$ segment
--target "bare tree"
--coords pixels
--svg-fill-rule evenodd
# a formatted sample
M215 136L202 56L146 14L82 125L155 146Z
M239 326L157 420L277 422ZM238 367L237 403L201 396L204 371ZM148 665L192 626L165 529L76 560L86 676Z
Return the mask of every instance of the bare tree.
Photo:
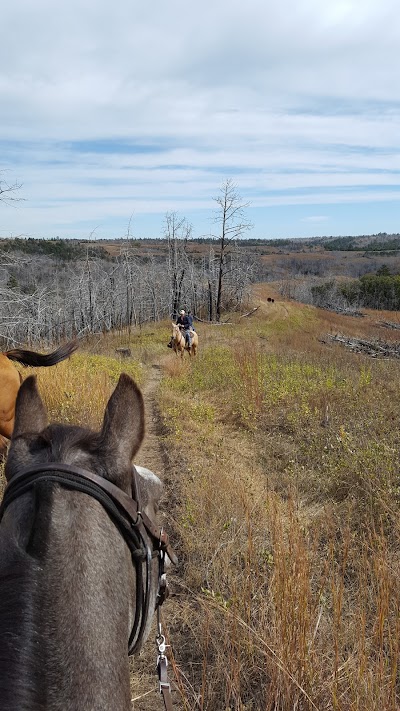
M188 260L186 252L186 244L191 235L192 228L185 218L179 218L176 212L166 213L164 228L164 234L168 247L168 270L171 286L171 313L174 317L178 312L182 297L183 283L188 264Z
M14 183L10 183L0 177L0 201L9 204L13 202L18 202L24 199L16 195L16 192L21 189L22 183L15 181Z
M220 194L214 199L218 206L213 222L219 226L219 235L212 235L219 240L218 271L216 302L216 321L220 322L223 290L224 281L229 268L229 262L228 257L236 240L240 238L253 227L252 223L245 218L245 209L248 208L250 203L245 203L237 191L237 187L231 179L227 179L223 184L220 190Z

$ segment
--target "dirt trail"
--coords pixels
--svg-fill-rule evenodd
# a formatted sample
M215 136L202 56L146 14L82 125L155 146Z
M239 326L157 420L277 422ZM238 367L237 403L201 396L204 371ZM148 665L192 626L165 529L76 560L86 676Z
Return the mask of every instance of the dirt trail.
M148 379L142 390L145 407L145 438L142 446L135 459L135 464L147 467L163 480L167 463L160 437L162 426L157 405L157 394L162 375L162 363L154 363L151 368ZM131 694L133 711L163 711L164 707L162 697L158 691L158 680L156 672L156 659L157 653L155 641L156 631L156 620L154 619L151 633L140 656L131 660ZM169 680L172 684L172 688L174 707L177 711L181 709L177 695L174 689L172 668L169 667ZM159 521L163 522L163 512L167 507L167 502L162 504ZM172 604L170 600L166 602L164 614L168 620L168 606ZM166 500L169 494L166 492Z
M280 295L275 289L268 284L264 283L254 284L252 288L252 294L254 303L260 307L262 311L267 312L273 321L286 318L289 316L289 308ZM268 301L268 298L273 298L274 302Z
M162 480L162 473L164 466L164 462L159 438L160 432L160 420L158 411L156 407L156 394L162 375L161 366L158 362L152 365L148 380L142 390L145 407L145 436L143 444L135 459L135 463L141 466L144 466L156 473Z

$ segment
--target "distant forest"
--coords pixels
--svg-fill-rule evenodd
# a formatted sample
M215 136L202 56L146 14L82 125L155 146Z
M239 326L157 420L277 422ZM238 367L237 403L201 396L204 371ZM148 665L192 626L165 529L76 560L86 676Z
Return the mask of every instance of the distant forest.
M241 310L247 302L247 288L255 277L255 264L253 259L230 243L224 252L222 261L220 243L215 241L200 252L189 250L188 241L180 237L181 223L177 222L168 240L128 240L108 243L82 242L75 240L8 239L0 241L0 291L1 307L0 340L3 348L14 344L51 343L76 336L138 326L146 322L176 317L179 308L191 309L197 318L213 321L218 317L216 309L218 295L222 311Z
M270 281L283 296L325 308L349 312L363 308L400 310L400 234L382 234L353 237L330 237L307 239L241 239L229 241L222 254L220 240L211 238L191 239L186 222L171 214L167 237L158 239L80 240L16 238L0 240L0 289L1 307L0 340L3 348L16 344L53 343L73 336L139 326L146 321L173 318L180 307L190 308L198 319L217 320L227 312L246 310L249 302L249 286L256 281ZM217 301L220 296L220 313L217 312Z

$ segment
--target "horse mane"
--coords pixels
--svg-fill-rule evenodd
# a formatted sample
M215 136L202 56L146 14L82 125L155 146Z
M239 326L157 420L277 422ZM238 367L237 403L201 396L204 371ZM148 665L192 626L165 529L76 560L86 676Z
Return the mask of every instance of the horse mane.
M43 711L46 707L43 679L47 666L43 646L39 644L40 633L43 623L40 604L42 571L40 560L41 554L47 543L48 525L53 496L53 487L47 488L42 484L37 484L30 502L21 500L14 503L16 510L13 514L14 525L10 532L6 532L1 542L0 559L0 640L0 687L1 711ZM42 524L40 530L35 532L35 520L39 513ZM20 520L24 520L25 530L20 525Z

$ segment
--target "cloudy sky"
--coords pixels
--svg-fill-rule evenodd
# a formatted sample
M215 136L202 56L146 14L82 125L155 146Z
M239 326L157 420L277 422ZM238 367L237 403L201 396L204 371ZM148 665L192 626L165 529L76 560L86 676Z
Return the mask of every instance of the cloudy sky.
M196 3L190 0L113 0L17 0L2 5L0 35L0 178L7 183L23 183L18 193L24 200L14 205L0 204L0 236L65 237L122 237L132 215L131 230L137 237L160 236L166 211L176 211L192 223L194 236L211 233L215 197L223 181L232 177L245 201L251 203L247 214L254 224L253 237L275 237L400 232L400 10L397 0L208 0Z

